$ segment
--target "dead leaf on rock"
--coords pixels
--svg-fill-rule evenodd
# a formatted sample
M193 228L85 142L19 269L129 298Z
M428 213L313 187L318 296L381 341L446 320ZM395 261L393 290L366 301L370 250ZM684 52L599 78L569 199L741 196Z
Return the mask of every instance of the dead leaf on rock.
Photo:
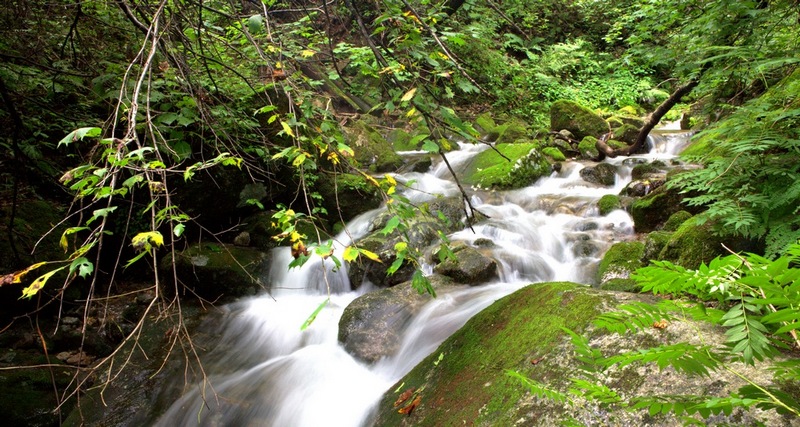
M413 387L406 390L400 395L396 401L395 401L393 406L396 407L402 404L407 401L407 400L413 396L415 389Z
M421 402L421 395L417 395L415 399L409 404L405 406L398 410L398 413L403 414L410 415L413 411Z

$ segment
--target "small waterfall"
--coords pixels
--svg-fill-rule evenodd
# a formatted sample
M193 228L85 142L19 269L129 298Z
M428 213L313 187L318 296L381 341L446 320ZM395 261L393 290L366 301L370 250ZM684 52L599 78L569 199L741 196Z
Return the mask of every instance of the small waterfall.
M451 241L461 241L492 254L500 266L500 280L477 287L465 287L442 293L415 316L405 330L398 352L369 366L350 357L338 343L338 323L345 307L357 297L374 289L367 282L352 292L345 265L336 270L331 261L314 257L300 269L287 269L291 256L287 248L276 249L268 282L272 287L271 295L250 298L225 306L223 316L207 320L206 332L215 338L202 362L208 381L181 375L174 382L186 383L181 396L160 396L170 408L153 423L159 426L222 426L247 425L270 426L363 426L385 391L474 315L498 299L532 282L561 280L592 284L596 264L609 246L633 235L633 220L621 209L600 217L595 202L605 194L617 194L630 180L630 169L620 158L612 160L620 168L614 187L602 187L582 181L580 171L588 164L566 161L561 170L527 188L507 192L474 191L471 204L491 218L472 227L449 235ZM429 173L411 173L397 176L398 182L411 183L407 195L412 200L428 200L435 194L458 194L445 165L435 164ZM669 159L684 146L690 133L671 131L651 134L651 153L639 157L647 159ZM334 242L337 251L368 233L379 209L358 216ZM454 170L486 145L463 145L461 150L447 154ZM300 326L331 291L330 302L320 311L311 327L301 331Z

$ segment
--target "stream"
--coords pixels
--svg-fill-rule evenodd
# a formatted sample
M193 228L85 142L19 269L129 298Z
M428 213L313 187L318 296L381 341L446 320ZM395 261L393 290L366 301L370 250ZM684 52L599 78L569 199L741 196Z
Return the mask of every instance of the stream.
M394 384L468 320L496 300L534 282L565 281L593 284L598 260L613 243L634 237L633 219L622 209L600 217L596 201L605 194L618 194L630 181L633 162L628 157L607 160L619 167L614 187L604 187L583 182L579 171L593 162L565 161L560 170L526 188L509 191L470 191L473 206L491 218L468 229L451 234L450 240L471 244L481 238L494 242L492 257L498 262L499 280L476 287L461 287L443 293L426 305L406 326L398 353L368 366L352 358L337 341L339 317L350 302L376 287L366 282L352 292L345 267L333 272L329 262L313 259L300 269L287 270L291 257L288 247L275 249L271 271L265 282L271 285L271 294L244 299L223 307L223 315L205 323L204 333L214 338L212 350L201 357L208 382L195 381L183 372L174 380L173 389L157 392L166 411L154 423L159 426L368 426L375 405ZM445 166L435 163L428 172L397 175L397 181L414 182L406 194L413 202L431 199L434 194L457 195L458 190ZM670 160L687 144L691 133L674 130L660 130L649 135L650 153L633 157L649 160ZM380 209L362 214L347 225L348 232L335 239L338 250L370 232L371 221L380 213ZM466 145L446 155L455 171L486 145ZM330 287L330 302L305 331L300 327L326 297ZM176 400L169 396L186 392Z

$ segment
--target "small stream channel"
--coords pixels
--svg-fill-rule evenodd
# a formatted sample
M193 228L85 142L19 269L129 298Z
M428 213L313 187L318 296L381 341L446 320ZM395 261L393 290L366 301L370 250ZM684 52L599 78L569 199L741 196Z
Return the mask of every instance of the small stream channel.
M600 217L596 204L600 196L619 193L630 180L632 164L626 157L609 160L619 167L614 187L595 186L580 179L580 170L592 162L565 162L560 171L526 188L503 192L472 192L472 205L492 218L450 236L451 241L466 241L469 245L482 238L493 242L492 256L499 264L499 280L480 286L459 288L439 295L419 312L406 327L398 353L369 366L352 358L337 341L338 322L347 304L375 287L366 282L353 292L344 268L333 273L317 260L290 271L286 267L291 259L288 248L277 248L267 282L271 287L271 294L245 299L223 307L224 314L205 323L205 334L214 337L213 350L203 356L203 367L210 380L207 384L186 382L184 395L173 402L163 390L160 405L169 408L155 421L158 426L368 426L373 408L390 387L474 315L498 299L532 282L569 281L592 284L599 257L614 243L633 237L633 219L621 209ZM409 191L408 198L419 201L432 198L432 194L456 195L457 189L445 167L434 164L429 172L396 177L400 180L416 180L417 191ZM651 152L636 158L670 160L684 147L691 135L686 132L663 130L650 135ZM372 220L381 210L365 213L348 224L349 234L337 237L340 248L367 234ZM464 146L447 156L455 170L484 146ZM328 285L332 291L331 301L309 328L302 332L299 327L325 298ZM184 372L174 380L178 387L185 384Z

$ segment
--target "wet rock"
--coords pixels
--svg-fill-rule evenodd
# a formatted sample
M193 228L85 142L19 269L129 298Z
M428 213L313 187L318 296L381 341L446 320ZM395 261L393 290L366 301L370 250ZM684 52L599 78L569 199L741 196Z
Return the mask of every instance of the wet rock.
M324 176L315 183L315 189L320 193L322 206L334 217L339 217L334 213L339 212L342 220L347 221L362 213L380 206L382 199L380 191L363 176L359 174L338 173Z
M250 236L249 232L243 231L236 236L233 241L234 245L239 246L246 247L250 245Z
M598 200L598 210L600 215L604 216L613 211L621 208L622 206L621 201L619 197L615 195L605 195Z
M615 182L617 170L616 166L608 163L599 163L597 165L581 169L580 175L584 181L605 186L613 186Z
M674 213L679 211L689 209L681 203L685 196L677 189L672 189L662 185L652 190L644 197L634 202L631 206L631 215L634 220L635 228L637 232L649 232L657 229Z
M532 184L542 177L550 174L553 168L541 152L541 142L535 141L533 142L521 142L510 144L498 144L492 149L483 151L470 159L465 163L461 179L462 184L483 189L510 189L521 188Z
M397 286L367 293L353 300L345 309L340 319L338 340L349 354L366 363L373 363L384 357L390 356L396 353L401 343L401 335L414 315L434 297L427 294L421 294L412 287L409 281ZM449 279L439 276L431 276L429 279L438 293L451 285Z
M454 249L453 250L456 260L448 259L434 267L435 272L451 278L459 283L471 285L477 285L485 283L497 277L498 271L497 262L474 248L463 245Z
M612 279L629 279L631 274L638 268L643 266L641 259L646 245L640 242L618 242L610 247L603 257L598 267L597 276L598 281L601 285L606 282Z

